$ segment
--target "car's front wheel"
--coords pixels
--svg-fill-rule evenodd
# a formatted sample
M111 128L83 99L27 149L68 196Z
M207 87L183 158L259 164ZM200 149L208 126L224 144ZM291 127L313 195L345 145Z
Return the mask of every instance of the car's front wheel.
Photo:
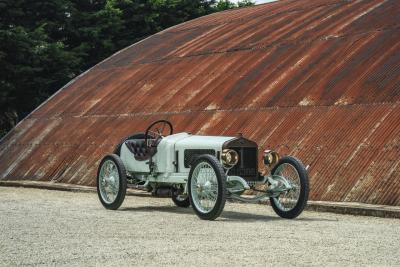
M291 189L281 194L277 197L270 198L271 205L273 209L280 217L290 219L297 217L304 209L307 203L309 191L309 185L308 174L306 169L302 163L297 159L293 157L283 157L278 163L271 171L272 175L277 175L282 177L291 185Z
M104 157L101 162L98 169L97 180L97 190L100 201L105 208L115 210L119 208L124 200L126 194L127 186L126 170L122 161L116 154L111 154Z
M190 202L195 212L201 219L208 220L214 220L220 215L225 205L226 199L226 175L220 162L214 156L208 155L200 155L192 165L189 175L189 183L188 190L190 198Z

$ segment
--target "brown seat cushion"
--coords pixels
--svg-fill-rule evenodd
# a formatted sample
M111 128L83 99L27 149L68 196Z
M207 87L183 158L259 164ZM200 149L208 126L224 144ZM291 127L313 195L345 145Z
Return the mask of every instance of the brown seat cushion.
M149 159L149 158L155 154L157 150L156 147L154 147L148 148L145 143L145 139L131 139L133 140L129 140L125 141L125 143L128 148L134 155L135 159L141 161Z

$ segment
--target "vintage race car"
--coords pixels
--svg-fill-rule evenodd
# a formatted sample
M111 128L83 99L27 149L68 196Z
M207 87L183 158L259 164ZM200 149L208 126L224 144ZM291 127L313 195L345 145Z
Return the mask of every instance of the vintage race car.
M99 198L104 207L108 209L118 209L124 200L127 188L139 189L151 192L153 196L171 197L174 203L180 207L187 207L191 205L195 212L201 219L210 220L216 219L222 213L227 198L248 202L258 203L269 199L273 210L280 216L284 218L295 218L302 212L307 202L309 189L308 173L303 164L297 158L286 156L281 158L277 152L266 150L264 154L263 161L268 171L267 175L261 175L258 170L258 144L239 135L235 136L209 136L195 135L185 132L173 134L173 126L169 121L160 120L151 124L144 133L135 134L123 140L115 149L114 153L104 157L99 165L97 177L97 189ZM252 189L253 194L242 194Z

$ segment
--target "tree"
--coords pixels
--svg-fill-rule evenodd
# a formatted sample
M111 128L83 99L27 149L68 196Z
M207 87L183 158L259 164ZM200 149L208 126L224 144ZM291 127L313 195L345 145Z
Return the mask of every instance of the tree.
M28 6L26 1L8 1L0 3L0 120L0 134L4 134L8 130L21 118L25 116L58 88L67 82L78 73L74 71L80 59L67 50L62 42L51 38L49 33L53 33L60 27L56 19L62 12L64 1L46 1L46 7L37 3ZM45 8L52 8L51 13Z
M39 0L35 1L23 0L7 0L0 2L0 137L12 128L15 124L56 91L74 77L122 48L164 29L191 19L222 10L252 5L251 1L245 0L235 4L226 0L72 0Z

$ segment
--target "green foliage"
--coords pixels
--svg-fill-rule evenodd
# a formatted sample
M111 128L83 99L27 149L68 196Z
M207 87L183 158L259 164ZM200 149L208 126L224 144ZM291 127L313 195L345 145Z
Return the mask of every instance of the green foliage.
M231 2L227 0L220 0L216 5L217 10L221 11L223 10L232 9L236 7L236 4Z
M166 28L200 16L223 10L255 4L248 0L241 1L237 4L224 0L72 0L39 0L35 1L25 0L6 0L0 2L0 138L20 120L61 87L74 77L118 50Z
M241 0L243 1L238 1L237 6L240 7L252 6L256 3L254 1L250 0Z

